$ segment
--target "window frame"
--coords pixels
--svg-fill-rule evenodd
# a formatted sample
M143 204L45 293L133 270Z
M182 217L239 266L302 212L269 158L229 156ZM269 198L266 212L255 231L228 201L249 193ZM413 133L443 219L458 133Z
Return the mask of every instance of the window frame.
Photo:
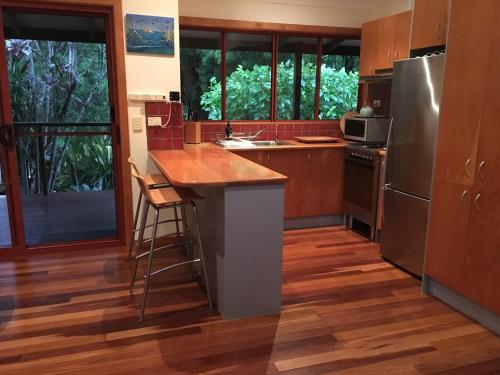
M221 35L220 39L221 63L220 69L221 85L221 120L199 120L203 122L219 122L223 121L240 122L299 122L322 121L334 121L339 119L319 119L320 101L321 77L322 47L323 39L336 38L340 38L361 40L361 29L349 28L345 28L276 24L270 24L259 27L250 22L240 21L210 20L204 23L210 23L214 22L218 26L197 26L190 23L197 21L191 17L186 17L183 24L183 17L181 17L179 30L191 30L213 32L219 32ZM270 104L270 115L268 120L257 120L251 119L239 120L227 119L226 99L227 67L227 48L226 37L227 33L252 34L269 35L272 39L271 93ZM317 39L316 58L316 80L313 119L303 120L298 119L284 120L280 120L276 118L276 96L278 55L279 41L280 36L293 37L308 37ZM332 30L332 33L319 33L315 31L308 32L308 29L312 30L317 28L322 29ZM288 25L299 30L296 31L280 31L289 29ZM232 26L235 22L244 27L236 27ZM225 28L217 23L228 24ZM360 93L358 90L358 103ZM204 22L208 19L200 19Z

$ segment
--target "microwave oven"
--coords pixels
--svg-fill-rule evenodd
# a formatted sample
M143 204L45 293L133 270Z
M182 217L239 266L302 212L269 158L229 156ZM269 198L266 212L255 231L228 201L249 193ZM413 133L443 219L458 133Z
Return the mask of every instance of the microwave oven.
M364 142L386 142L387 140L391 119L388 117L347 117L345 123L344 134L344 138L350 140Z

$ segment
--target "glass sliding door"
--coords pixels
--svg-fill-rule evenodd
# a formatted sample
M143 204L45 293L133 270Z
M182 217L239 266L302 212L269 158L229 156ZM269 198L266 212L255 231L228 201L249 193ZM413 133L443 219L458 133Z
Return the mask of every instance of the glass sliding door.
M5 248L10 248L12 244L10 222L8 197L6 176L5 172L4 163L4 152L0 152L0 249Z
M10 97L12 145L17 159L17 181L20 198L20 203L25 245L32 246L117 238L117 227L115 185L115 150L112 133L114 105L110 101L110 84L108 72L109 54L107 42L107 18L102 15L58 14L38 13L28 10L4 8L2 12L5 54L7 67L8 93ZM2 215L2 199L0 190L0 215Z

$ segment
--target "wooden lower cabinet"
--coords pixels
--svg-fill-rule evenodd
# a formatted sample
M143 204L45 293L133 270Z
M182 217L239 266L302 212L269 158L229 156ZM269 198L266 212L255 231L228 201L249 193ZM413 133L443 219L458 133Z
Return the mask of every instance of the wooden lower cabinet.
M467 297L490 310L500 314L500 274L500 187L489 190L484 188L478 189L473 193L467 245L464 262L462 293Z
M344 156L343 148L299 149L278 149L259 151L232 151L239 155L282 174L287 176L288 180L285 186L285 218L292 218L339 214L342 212L343 178L344 164L343 160Z
M468 298L472 301L495 313L500 314L500 295L496 289L500 284L500 214L500 189L488 190L464 185L444 180L436 179L433 192L426 255L426 268L425 273L441 283Z
M427 243L425 273L450 288L457 290L461 290L463 271L463 265L467 243L469 219L472 194L471 188L465 185L436 178L434 183L432 196Z

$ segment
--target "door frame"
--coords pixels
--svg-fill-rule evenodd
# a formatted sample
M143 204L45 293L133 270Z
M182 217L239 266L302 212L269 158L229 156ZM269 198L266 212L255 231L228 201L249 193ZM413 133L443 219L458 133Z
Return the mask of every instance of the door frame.
M106 15L107 22L108 74L111 101L114 102L114 120L111 125L112 131L113 148L118 148L114 152L116 214L117 226L117 239L89 240L56 244L46 244L27 247L24 236L21 201L15 198L21 196L18 182L10 183L10 178L6 185L9 199L9 211L13 241L13 248L0 251L0 259L7 257L19 256L58 251L79 250L109 247L125 247L131 240L132 216L133 216L131 178L130 170L127 160L130 153L128 119L128 104L126 83L124 30L121 0L52 0L48 1L16 0L0 0L0 11L4 8L33 10L41 12L60 13L74 12ZM6 146L7 159L3 162L7 170L6 176L17 176L17 161L14 146ZM10 97L2 94L6 91L2 89L0 95L2 108L10 108ZM7 68L0 69L0 77L3 86L8 85ZM5 123L12 124L12 118L10 111L2 116ZM2 45L0 49L0 58L6 61L6 52ZM0 16L0 38L4 40L3 29L3 20Z

